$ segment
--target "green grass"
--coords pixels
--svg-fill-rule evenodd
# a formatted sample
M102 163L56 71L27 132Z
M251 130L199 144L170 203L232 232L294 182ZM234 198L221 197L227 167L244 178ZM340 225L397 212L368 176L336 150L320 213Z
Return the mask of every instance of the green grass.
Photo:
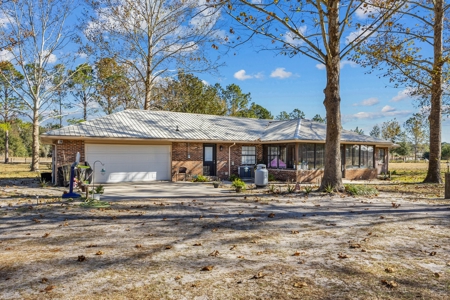
M427 173L428 167L428 163L423 162L413 163L394 163L390 162L389 165L389 169L391 172L391 179L396 181L408 183L421 182L425 179ZM447 171L447 167L445 162L441 162L441 174L443 178L446 171Z
M47 164L41 164L41 168L40 172L30 171L30 164L13 163L7 164L1 163L0 166L0 179L3 178L13 178L18 179L22 178L24 179L31 178L35 178L39 177L41 172L50 172L49 165Z
M362 185L347 184L345 187L346 192L354 196L358 195L361 196L369 196L376 195L378 194L378 190L372 186Z

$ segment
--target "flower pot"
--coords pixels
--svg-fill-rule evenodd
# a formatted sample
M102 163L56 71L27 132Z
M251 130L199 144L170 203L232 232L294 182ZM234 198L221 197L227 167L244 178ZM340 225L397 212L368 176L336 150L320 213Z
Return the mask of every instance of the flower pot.
M213 183L214 188L218 188L220 184L218 183Z
M102 194L93 194L93 199L96 200L100 200L100 195Z
M237 193L241 193L242 191L242 187L236 187L235 189Z

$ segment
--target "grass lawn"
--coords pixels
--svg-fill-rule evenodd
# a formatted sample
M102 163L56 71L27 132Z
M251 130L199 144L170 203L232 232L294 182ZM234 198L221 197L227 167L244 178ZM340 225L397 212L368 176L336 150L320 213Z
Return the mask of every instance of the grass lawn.
M15 163L5 164L0 162L0 179L16 179L35 178L39 178L41 172L51 172L50 164L46 163L40 163L41 168L40 172L34 172L30 171L30 164Z
M428 163L422 162L416 163L389 163L389 169L392 175L391 176L392 180L403 182L421 182L425 179L428 168ZM446 162L441 162L441 170L442 178L444 178L444 173L447 172L447 166Z
M227 193L222 196L211 197L158 199L151 197L131 200L126 198L112 202L110 208L81 208L79 202L59 199L61 192L52 188L45 189L0 185L0 299L196 299L314 299L447 299L450 292L450 201L442 199L443 185L383 182L373 185L378 191L376 196L353 197L345 194L329 195L313 192L308 196L301 192L283 195L248 191L244 194ZM42 196L38 206L35 197L38 192ZM102 200L109 200L107 193Z

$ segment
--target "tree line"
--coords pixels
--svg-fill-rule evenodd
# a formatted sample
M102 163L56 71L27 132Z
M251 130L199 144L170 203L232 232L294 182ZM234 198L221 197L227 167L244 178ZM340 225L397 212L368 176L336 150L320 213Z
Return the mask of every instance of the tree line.
M21 113L29 119L32 129L32 170L38 169L40 148L39 137L42 122L51 118L63 117L70 109L65 101L69 87L77 86L79 93L70 95L82 102L81 107L89 107L89 101L98 103L93 109L101 109L108 113L125 108L187 110L195 108L198 94L213 101L204 109L215 111L219 114L255 116L267 113L250 101L245 105L230 102L228 96L236 93L236 89L200 85L191 75L197 72L215 72L222 64L221 56L208 50L233 49L254 40L253 47L290 57L304 56L324 66L326 77L323 102L326 112L325 122L327 126L325 150L327 154L321 188L331 186L336 190L343 190L340 153L341 127L340 68L343 61L351 60L388 78L396 86L408 87L410 91L428 111L430 158L426 182L440 182L441 130L443 107L444 84L448 78L448 61L448 15L449 4L445 1L408 0L386 1L361 0L271 1L223 0L196 1L192 0L125 0L121 1L105 0L83 2L75 0L21 0L3 2L1 6L0 47L7 60L19 73L12 70L0 71L0 76L20 101L19 107L8 107L7 118L16 118L15 113ZM84 54L92 65L73 66L73 61ZM85 88L90 80L96 81L94 97ZM282 112L277 118L282 119L291 118L290 113ZM176 100L178 94L188 99L181 102ZM196 92L186 91L185 86L191 86ZM299 111L291 113L299 118ZM86 108L85 115L92 111ZM57 109L52 107L59 101Z

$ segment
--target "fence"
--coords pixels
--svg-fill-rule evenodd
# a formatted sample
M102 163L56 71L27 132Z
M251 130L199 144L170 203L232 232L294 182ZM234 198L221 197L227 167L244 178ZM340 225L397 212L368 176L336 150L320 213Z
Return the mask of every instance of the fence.
M9 162L12 163L31 163L32 159L31 157L9 157ZM50 163L52 162L52 158L44 157L40 157L39 160L40 163ZM0 159L0 162L4 162L4 158L2 159Z

